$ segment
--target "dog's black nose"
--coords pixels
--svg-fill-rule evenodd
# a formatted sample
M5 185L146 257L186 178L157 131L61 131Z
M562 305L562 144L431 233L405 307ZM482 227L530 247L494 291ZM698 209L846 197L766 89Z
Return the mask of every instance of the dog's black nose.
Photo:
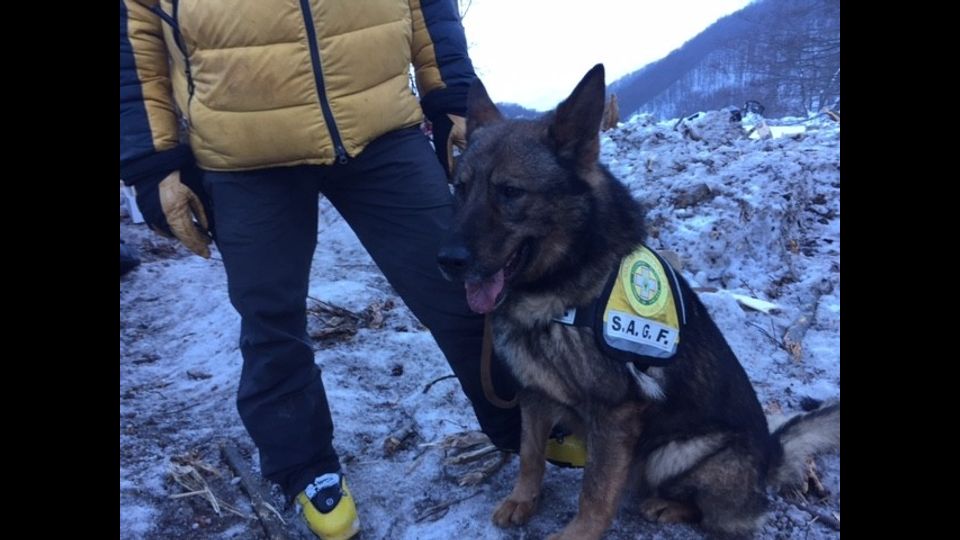
M442 271L451 279L458 279L462 277L470 263L471 257L470 251L466 247L461 244L447 244L440 249L437 258L438 263Z

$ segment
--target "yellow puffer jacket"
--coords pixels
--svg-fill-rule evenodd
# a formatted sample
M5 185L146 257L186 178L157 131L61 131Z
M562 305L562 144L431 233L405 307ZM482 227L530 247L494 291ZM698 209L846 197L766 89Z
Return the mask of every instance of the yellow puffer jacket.
M418 124L424 113L409 86L409 65L415 64L417 84L428 113L461 112L467 88L474 77L454 0L121 0L121 177L143 175L179 152L179 122L184 122L196 163L208 170L242 170L303 164L330 164L359 154L370 141L389 131Z

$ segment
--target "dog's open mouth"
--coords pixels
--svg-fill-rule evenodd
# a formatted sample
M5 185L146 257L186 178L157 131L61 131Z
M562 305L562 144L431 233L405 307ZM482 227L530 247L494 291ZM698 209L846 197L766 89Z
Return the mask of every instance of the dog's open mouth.
M474 312L485 314L493 311L503 300L505 296L504 285L515 275L525 261L527 253L527 242L524 242L510 257L504 267L485 279L465 282L466 295L469 306Z

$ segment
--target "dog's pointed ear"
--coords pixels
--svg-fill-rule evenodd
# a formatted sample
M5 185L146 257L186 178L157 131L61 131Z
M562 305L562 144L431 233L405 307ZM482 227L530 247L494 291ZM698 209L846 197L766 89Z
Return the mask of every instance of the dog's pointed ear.
M599 133L605 99L604 64L596 64L583 78L567 99L558 105L549 128L549 134L556 146L559 155L574 162L579 166L588 167L597 161L599 154Z
M468 92L467 103L467 139L478 128L503 121L503 116L490 98L483 84L478 77L471 85Z

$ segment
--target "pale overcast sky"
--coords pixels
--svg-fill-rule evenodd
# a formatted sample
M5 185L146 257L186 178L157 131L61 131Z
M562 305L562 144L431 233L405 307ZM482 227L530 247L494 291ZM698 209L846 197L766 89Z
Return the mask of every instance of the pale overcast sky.
M747 5L749 0L473 0L464 20L471 58L491 97L497 102L512 102L540 110L548 110L565 98L588 69L597 63L605 64L608 84L620 77L668 54L718 19Z

